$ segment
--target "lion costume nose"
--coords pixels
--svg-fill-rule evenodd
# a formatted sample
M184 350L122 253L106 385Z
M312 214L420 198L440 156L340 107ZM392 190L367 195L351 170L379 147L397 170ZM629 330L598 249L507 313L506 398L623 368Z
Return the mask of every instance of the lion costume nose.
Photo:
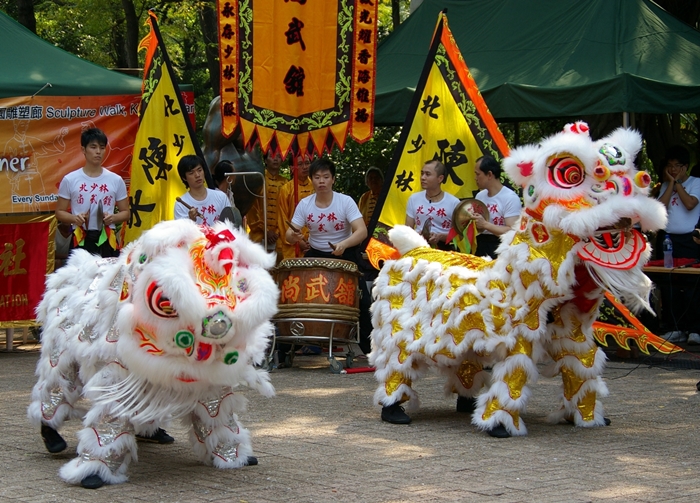
M231 320L221 311L220 311L203 319L202 324L202 336L213 339L220 339L228 333L232 326Z

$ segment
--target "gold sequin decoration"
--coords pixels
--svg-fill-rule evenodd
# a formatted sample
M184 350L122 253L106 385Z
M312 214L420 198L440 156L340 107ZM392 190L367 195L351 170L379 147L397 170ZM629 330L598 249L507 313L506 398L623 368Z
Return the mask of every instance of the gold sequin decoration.
M506 317L503 308L496 306L491 306L492 320L495 332L501 332L506 322Z
M396 294L394 295L390 295L389 298L390 306L392 310L395 309L400 309L403 305L404 301L404 297L400 295Z
M529 357L532 353L532 342L529 341L522 337L517 337L516 342L514 346L508 353L509 357L510 356L518 354L523 354Z
M411 380L406 377L398 372L393 372L389 377L385 383L385 389L387 396L391 396L398 389L400 385L405 384L410 387L412 383Z
M502 408L495 397L488 402L483 415L482 416L482 420L487 420L498 410L504 410L511 416L514 425L516 429L519 429L519 412L507 410Z
M442 324L446 324L450 316L451 312L451 310L445 309L442 312Z
M561 371L563 387L563 392L566 399L570 401L574 395L576 395L580 389L585 380L577 376L572 370L567 367L562 367Z
M410 355L410 354L406 349L406 342L401 340L398 344L400 351L398 359L400 364L403 364Z
M401 270L397 269L391 268L388 273L389 280L388 284L390 285L388 286L395 286L403 282L403 273Z
M593 346L587 351L583 354L578 354L574 352L568 351L563 351L558 353L553 357L557 362L566 356L573 356L577 358L586 368L591 368L595 362L595 358L597 351L597 346Z
M462 362L457 372L457 376L460 382L466 389L470 389L473 387L476 374L483 370L483 366L477 362L467 361Z
M443 348L435 353L435 355L441 355L453 360L456 358L455 355L446 348Z
M510 397L514 400L520 398L522 390L525 385L527 381L527 373L522 367L518 366L509 374L504 377L504 381L507 385L509 389L509 393Z
M470 313L464 316L463 321L460 323L459 328L465 335L467 331L473 329L477 329L485 333L486 329L485 323L482 316L480 312L473 312L475 313Z
M580 320L576 318L572 318L570 321L573 326L571 333L568 338L575 342L580 343L585 342L586 336L582 330L582 324Z
M538 274L534 273L531 273L527 271L521 271L519 277L520 275L521 282L524 288L526 289L533 283L538 280Z
M499 290L503 293L506 289L506 286L504 281L500 280L490 280L488 288L491 290Z
M452 327L447 330L447 334L451 335L455 345L458 345L463 341L465 333L458 328L460 327Z
M536 237L531 241L527 233L523 232L517 233L512 242L512 246L523 243L528 244L530 253L529 261L533 261L537 259L544 259L551 263L553 269L552 274L555 283L558 274L558 270L571 248L576 244L576 240L570 236L551 228L549 238L546 242L538 243ZM534 227L530 225L530 230Z
M584 396L577 405L577 408L581 414L583 421L592 421L594 418L594 414L596 399L596 393L593 391L588 391Z
M482 415L482 420L488 420L497 410L501 410L502 408L497 398L491 398L488 402Z
M465 267L474 270L478 270L492 267L494 262L469 254L436 250L428 247L420 247L406 253L404 257L411 257L415 259L423 259L432 262L436 262L441 264L445 267L458 266Z
M399 322L398 320L393 320L391 324L392 328L392 336L396 335L398 333L403 330L403 328Z
M436 287L436 283L432 280L428 280L425 285L426 291L426 298L429 300L433 298Z
M420 323L416 324L414 331L414 340L417 340L421 338L422 336L422 329Z
M459 301L459 308L463 310L471 306L480 304L480 299L476 295L469 293L462 295Z

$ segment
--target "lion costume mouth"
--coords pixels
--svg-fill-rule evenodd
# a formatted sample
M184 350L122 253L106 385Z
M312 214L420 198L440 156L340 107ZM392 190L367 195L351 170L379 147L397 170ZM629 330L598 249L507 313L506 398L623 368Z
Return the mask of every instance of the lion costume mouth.
M578 254L583 261L588 261L608 268L623 270L630 269L638 264L641 256L646 247L646 239L639 231L630 228L631 219L622 219L611 228L599 229L585 244Z

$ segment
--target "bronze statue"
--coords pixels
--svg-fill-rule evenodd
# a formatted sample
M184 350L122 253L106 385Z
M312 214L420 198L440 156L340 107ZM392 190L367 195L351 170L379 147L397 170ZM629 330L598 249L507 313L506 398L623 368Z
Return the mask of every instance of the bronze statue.
M264 167L257 148L247 152L244 147L242 134L238 132L229 138L224 137L221 131L222 123L220 101L220 97L216 96L211 102L203 128L203 155L208 167L211 171L219 161L226 160L230 161L233 165L235 172L255 172L264 173ZM242 215L246 214L252 206L256 196L262 194L263 180L260 176L236 176L231 186L235 204Z

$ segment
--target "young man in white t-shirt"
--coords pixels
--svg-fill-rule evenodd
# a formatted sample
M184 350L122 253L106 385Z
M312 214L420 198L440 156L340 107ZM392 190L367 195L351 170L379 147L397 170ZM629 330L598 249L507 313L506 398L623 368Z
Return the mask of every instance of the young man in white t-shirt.
M85 160L85 166L66 175L60 182L55 214L58 221L72 226L73 230L72 248L82 248L93 254L105 257L114 257L120 255L116 240L115 225L127 221L130 216L128 197L125 184L120 176L103 168L102 164L107 143L107 137L100 129L90 128L81 133L81 145Z
M294 244L304 239L301 230L304 226L308 229L310 249L305 253L305 257L341 257L347 260L356 261L356 247L361 244L367 235L367 229L358 206L351 197L332 191L335 180L335 165L328 159L318 159L311 163L309 171L315 193L301 200L295 209L291 222L296 230L288 227L285 237L290 244Z
M442 190L442 185L446 175L446 167L439 161L433 160L425 163L421 170L420 183L423 190L410 196L407 204L405 225L414 228L420 233L429 220L430 231L427 240L431 246L446 250L454 249L445 241L451 228L453 211L460 202L455 196Z
M175 219L189 218L198 224L211 226L218 221L222 211L226 208L230 208L231 204L225 192L207 188L203 162L197 155L187 155L182 157L178 163L178 175L189 190L179 198L183 201L176 201L174 208Z
M520 199L515 192L501 183L501 166L492 156L484 156L476 160L475 167L475 180L480 192L474 197L485 204L488 209L490 218L488 222L479 214L475 215L476 228L481 232L477 237L477 246L476 255L497 258L496 250L500 244L500 236L511 230L521 214L522 206Z

